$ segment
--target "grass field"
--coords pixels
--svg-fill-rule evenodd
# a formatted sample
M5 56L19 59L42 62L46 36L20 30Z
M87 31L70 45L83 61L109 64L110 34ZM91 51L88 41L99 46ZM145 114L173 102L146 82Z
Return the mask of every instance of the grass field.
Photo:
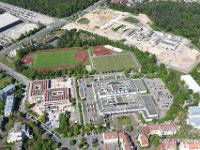
M126 27L124 25L121 25L117 26L117 27L112 29L113 32L117 32L120 28Z
M80 24L89 24L90 21L86 18L80 18L77 22Z
M15 67L15 65L14 64L17 59L15 56L15 58L11 57L13 58L7 56L5 57L0 58L0 62L7 65L8 66L14 69Z
M118 117L117 120L117 124L122 127L122 128L126 130L126 132L132 132L133 131L132 120L130 116L120 116L122 117Z
M53 51L47 52L35 53L30 56L33 57L33 63L32 67L35 68L51 67L55 66L59 66L72 65L77 63L76 57L75 55L76 51L74 50L68 50L64 51Z
M123 126L124 125L131 125L132 123L131 117L129 116L121 116L123 117L118 117L117 120L118 120L118 124Z
M124 21L134 24L139 23L139 20L133 17L128 17L124 19Z
M0 89L2 89L6 86L11 83L12 78L8 76L1 78L0 79Z
M130 53L122 53L122 54L106 56L97 57L93 57L94 65L97 71L98 72L100 73L105 72L120 71L124 69L130 69L132 68L137 70L140 67L136 64L138 63L134 60L134 56Z

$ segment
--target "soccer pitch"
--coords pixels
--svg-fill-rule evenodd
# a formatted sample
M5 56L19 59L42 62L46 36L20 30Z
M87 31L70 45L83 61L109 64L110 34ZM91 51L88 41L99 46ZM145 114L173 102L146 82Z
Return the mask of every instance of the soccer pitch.
M120 71L124 69L128 69L132 68L134 69L138 69L139 67L134 57L131 53L122 53L124 54L111 55L107 56L93 57L94 65L96 70L100 73L105 72Z
M54 50L56 51L42 52L37 52L31 55L32 58L33 56L33 61L34 59L32 66L34 68L43 68L48 67L61 66L72 65L77 63L76 57L75 55L77 51L73 50L67 50L61 51L57 50L59 51Z

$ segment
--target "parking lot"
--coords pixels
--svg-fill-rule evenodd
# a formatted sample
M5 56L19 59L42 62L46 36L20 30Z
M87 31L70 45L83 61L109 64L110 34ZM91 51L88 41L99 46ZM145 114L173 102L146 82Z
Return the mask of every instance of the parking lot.
M162 116L163 118L171 105L173 101L173 98L169 91L166 87L162 80L158 78L153 79L149 79L145 78L142 80L144 81L146 85L149 90L150 94L154 97L154 101L155 100L159 110L161 118Z

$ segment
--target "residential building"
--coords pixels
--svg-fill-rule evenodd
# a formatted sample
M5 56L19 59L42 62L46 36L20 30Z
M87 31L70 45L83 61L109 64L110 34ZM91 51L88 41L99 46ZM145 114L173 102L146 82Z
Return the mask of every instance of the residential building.
M191 75L183 75L180 77L182 78L180 79L184 81L186 86L188 87L186 88L193 90L194 93L200 93L200 87L196 81L195 81Z
M139 142L141 147L148 147L149 145L149 136L152 135L157 135L162 137L163 136L167 136L176 134L177 130L176 126L171 122L167 122L169 123L161 124L150 124L148 125L143 127L140 134L139 133L138 140Z
M16 87L15 89L15 85L11 84L7 86L1 90L0 91L0 99L4 99L7 95L13 94L14 91L15 93Z
M7 96L6 101L5 108L4 109L4 113L5 117L7 117L11 115L14 108L15 100L14 95L9 95L11 96Z
M4 130L5 120L4 116L2 115L0 115L0 133Z
M110 132L105 132L102 134L102 138L104 145L104 149L107 150L115 149L116 150L120 149L121 150L133 150L135 148L132 143L129 136L125 133L118 131L108 131Z
M188 115L187 124L191 125L196 128L199 129L200 129L200 106L193 106L189 107L188 111Z
M198 140L184 140L180 142L179 146L179 150L200 150L200 141Z
M177 150L177 141L173 139L166 139L162 141L160 145L155 149L157 150Z
M21 122L16 122L18 123L15 123L14 127L10 130L8 134L7 141L9 143L19 142L23 142L25 138L32 138L32 137L29 133L29 127L26 125L21 124Z

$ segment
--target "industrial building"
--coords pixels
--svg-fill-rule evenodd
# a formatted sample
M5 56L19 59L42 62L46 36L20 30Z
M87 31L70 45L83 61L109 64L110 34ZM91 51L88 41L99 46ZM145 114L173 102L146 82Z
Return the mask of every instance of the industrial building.
M6 101L5 108L4 109L4 113L5 117L7 117L11 115L14 108L14 104L15 100L13 95L9 95L11 96L7 96Z
M1 32L10 28L22 22L20 19L8 13L3 13L5 14L1 14L0 17L0 32Z
M200 93L200 87L196 81L195 81L191 75L182 75L181 78L181 80L185 82L185 84L189 90L190 89L193 90L194 93Z

